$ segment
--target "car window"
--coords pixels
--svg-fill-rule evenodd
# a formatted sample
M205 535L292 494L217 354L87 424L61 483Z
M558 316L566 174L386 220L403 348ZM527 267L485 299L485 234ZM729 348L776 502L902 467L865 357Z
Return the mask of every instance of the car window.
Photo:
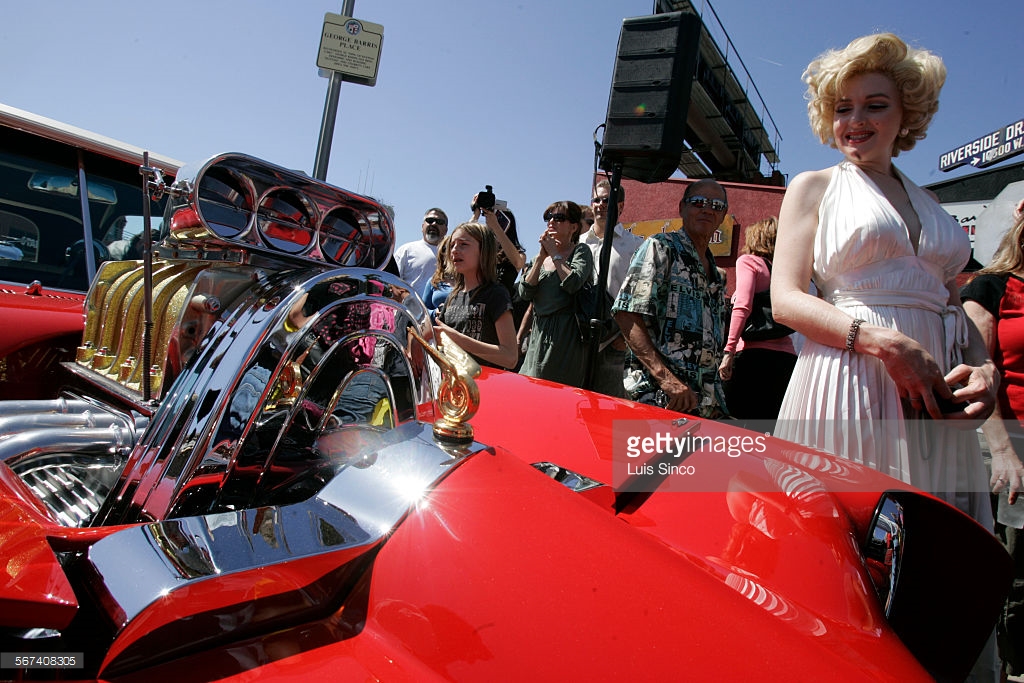
M81 291L86 291L94 273L89 271L86 253L86 226L90 227L94 267L107 260L142 258L138 243L143 231L142 179L137 166L88 152L81 153L88 196L88 216L84 212L81 200L77 150L69 146L4 129L0 152L0 280L24 284L39 280L44 286ZM162 203L152 203L152 229L159 231Z

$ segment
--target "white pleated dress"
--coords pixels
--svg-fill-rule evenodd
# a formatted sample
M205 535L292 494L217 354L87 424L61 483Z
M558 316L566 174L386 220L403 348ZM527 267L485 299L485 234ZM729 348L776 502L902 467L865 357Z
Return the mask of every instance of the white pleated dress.
M924 345L945 373L960 362L962 348L967 342L967 324L961 307L949 307L946 283L959 273L970 256L969 237L927 193L899 174L923 226L916 255L905 223L871 179L855 165L845 161L835 168L821 203L813 254L813 279L822 298L852 316L873 324L897 329ZM807 340L802 349L780 411L776 435L859 462L943 498L990 528L991 524L988 479L975 430L952 428L914 412L900 400L895 385L879 359Z

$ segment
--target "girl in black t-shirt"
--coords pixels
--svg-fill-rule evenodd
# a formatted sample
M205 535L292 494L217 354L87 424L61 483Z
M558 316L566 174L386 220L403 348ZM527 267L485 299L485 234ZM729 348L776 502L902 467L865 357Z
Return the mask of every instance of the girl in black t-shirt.
M514 367L518 360L516 333L511 310L511 299L505 287L497 281L496 264L498 251L495 237L486 226L473 222L466 222L456 227L450 236L448 257L455 272L455 285L436 319L436 327L481 364L493 367Z

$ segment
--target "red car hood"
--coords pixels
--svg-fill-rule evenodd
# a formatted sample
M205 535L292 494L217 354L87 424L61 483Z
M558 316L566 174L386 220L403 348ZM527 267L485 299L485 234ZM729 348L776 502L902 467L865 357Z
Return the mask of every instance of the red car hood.
M776 539L734 519L735 534L722 536L717 558L698 550L730 517L723 500L716 505L709 494L682 501L671 514L693 514L693 528L710 527L688 543L671 544L562 487L500 448L492 454L478 454L454 471L388 539L357 592L361 598L347 601L339 621L359 634L262 666L260 680L446 680L475 681L621 680L924 681L932 680L888 628L863 587L835 582L821 604L811 596L839 576L858 576L847 568L854 549L838 550L817 539L801 543L800 528L775 528ZM782 594L741 565L756 555L780 573L796 569L802 577L817 576L793 598ZM266 663L284 643L264 640L233 649L233 659ZM170 665L158 671L161 677L185 676L188 670ZM819 551L787 559L786 552L801 544ZM845 601L845 621L826 612ZM250 680L247 673L228 680Z

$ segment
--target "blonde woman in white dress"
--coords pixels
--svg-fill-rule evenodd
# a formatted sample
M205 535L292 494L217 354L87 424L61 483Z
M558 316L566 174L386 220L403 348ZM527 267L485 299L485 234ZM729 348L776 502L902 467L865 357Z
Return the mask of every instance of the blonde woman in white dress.
M912 183L894 166L892 158L921 140L938 106L938 95L945 78L945 67L936 55L908 47L892 33L860 37L844 49L823 54L805 72L812 129L845 157L836 167L800 174L792 181L781 208L771 289L775 318L806 336L779 415L779 435L859 462L944 498L991 529L988 479L974 430L993 410L998 377L979 334L963 313L955 279L971 255L968 237L931 194ZM821 296L808 294L812 279ZM943 406L947 401L959 404L953 412Z

